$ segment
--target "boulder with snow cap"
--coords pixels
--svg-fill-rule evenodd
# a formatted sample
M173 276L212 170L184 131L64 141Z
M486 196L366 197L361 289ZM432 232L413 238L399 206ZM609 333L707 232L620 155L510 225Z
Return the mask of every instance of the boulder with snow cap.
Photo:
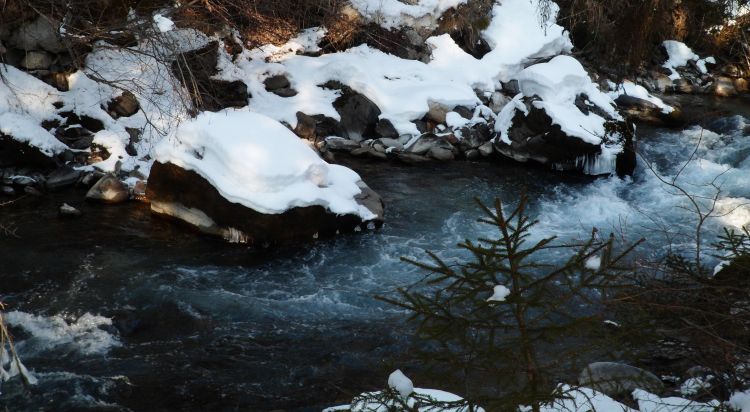
M642 369L622 363L614 362L595 362L588 365L580 374L578 380L579 385L596 390L610 396L616 396L627 395L631 393L636 389L642 389L654 393L658 393L662 390L664 386L660 379L652 373Z
M151 170L146 191L153 213L181 220L208 234L222 237L230 241L261 246L271 244L330 236L342 232L350 232L380 226L383 218L383 205L380 197L363 182L356 173L345 167L326 163L306 144L280 123L263 115L244 111L227 110L219 113L205 113L179 127L174 140L162 142L155 150L156 160Z
M341 118L340 125L344 135L350 139L358 141L377 137L376 127L378 123L381 112L377 105L364 95L356 92L348 87L336 82L327 82L324 87L338 89L342 92L341 96L334 101L333 105Z
M501 154L521 162L534 161L556 170L581 172L592 175L614 174L631 175L635 167L635 158L632 126L627 123L618 112L612 99L601 91L591 80L581 64L571 56L557 56L548 62L534 65L525 69L516 76L521 92L508 103L498 115L495 127L494 149Z

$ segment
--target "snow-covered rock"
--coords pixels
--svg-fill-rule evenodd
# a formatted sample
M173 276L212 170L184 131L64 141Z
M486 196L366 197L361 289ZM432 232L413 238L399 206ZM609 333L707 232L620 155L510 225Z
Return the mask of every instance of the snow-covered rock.
M592 82L582 65L573 57L560 55L547 62L530 66L516 75L521 92L498 114L495 126L496 133L495 149L504 155L523 162L533 160L557 170L574 170L593 175L610 174L626 175L632 173L635 163L635 156L632 147L632 130L617 111L613 101Z
M216 113L206 112L180 126L173 140L165 140L154 151L156 161L149 177L147 194L153 212L182 220L209 234L217 235L236 242L245 242L259 245L290 240L315 238L381 224L383 217L382 202L378 196L364 184L356 173L345 167L326 163L310 147L277 121L262 115L246 111L227 110Z
M597 391L612 396L617 396L630 393L636 389L643 389L652 392L659 392L663 387L661 380L655 375L645 370L622 363L612 362L596 362L588 365L580 374L578 379L581 386L592 388Z

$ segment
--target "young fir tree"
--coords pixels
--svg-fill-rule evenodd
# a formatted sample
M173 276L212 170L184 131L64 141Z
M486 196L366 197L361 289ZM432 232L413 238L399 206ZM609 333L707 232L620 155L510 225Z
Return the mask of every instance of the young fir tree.
M624 258L636 245L632 245L620 252L614 252L614 237L601 241L594 230L588 241L575 245L555 245L555 236L532 242L531 235L535 222L527 214L527 199L523 195L518 204L508 211L498 199L492 209L478 202L485 216L479 221L496 228L496 237L462 242L458 247L468 252L470 257L453 266L429 251L430 262L406 261L428 271L429 275L415 288L399 289L399 299L380 298L411 312L411 320L416 323L418 337L427 345L419 351L425 363L443 376L442 388L456 388L455 382L462 381L463 387L456 391L465 398L463 406L434 404L428 409L429 399L399 398L392 389L355 398L354 410L472 410L479 405L488 410L517 410L519 405L527 405L535 412L544 403L566 395L555 391L557 384L572 372L577 373L594 356L607 348L593 344L594 340L608 335L602 305L607 289L617 285L619 273L626 270Z

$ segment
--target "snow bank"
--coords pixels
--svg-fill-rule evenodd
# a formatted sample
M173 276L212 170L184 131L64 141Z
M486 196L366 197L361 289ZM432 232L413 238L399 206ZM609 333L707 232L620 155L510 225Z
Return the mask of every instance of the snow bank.
M30 117L14 113L2 113L0 116L0 133L11 137L15 140L29 145L38 149L47 156L53 156L64 152L68 147L57 139L46 130L39 125L39 122Z
M308 30L282 47L270 46L245 51L233 61L225 54L221 56L219 77L225 80L241 80L247 84L251 96L251 109L293 126L297 123L296 115L298 111L311 115L320 114L339 120L339 115L332 105L340 92L319 87L329 81L337 81L366 96L382 110L381 118L390 120L400 135L420 135L413 121L421 118L428 112L430 101L451 108L457 105L474 107L480 103L475 91L490 92L499 87L499 81L509 81L531 59L554 56L571 50L572 44L561 26L553 23L540 24L537 18L538 0L506 0L493 7L493 21L481 35L495 48L479 60L463 51L448 34L429 38L426 43L432 48L432 59L427 63L399 58L364 45L341 52L312 57L297 54L303 51L314 51L325 32L321 30ZM266 91L263 82L267 77L285 74L298 95L285 98Z
M305 143L280 123L266 116L242 110L226 110L218 113L205 112L194 119L183 123L178 129L174 139L166 139L154 149L155 160L164 163L169 162L185 169L195 171L215 187L223 197L232 202L241 204L262 213L273 214L282 213L290 208L320 205L337 214L356 214L365 219L373 218L374 214L353 200L361 191L357 184L360 179L356 173L345 167L326 163Z
M677 397L670 397L662 398L658 396L642 390L637 389L633 391L632 397L638 402L639 412L713 412L719 410L720 403L716 400L706 403L699 402Z
M467 2L467 0L419 0L415 1L410 4L396 0L351 0L351 5L364 17L368 20L376 22L383 27L389 29L407 25L414 25L415 21L421 19L430 18L431 22L435 21L447 10L458 6Z
M624 81L624 82L618 85L614 86L614 90L607 94L614 100L618 98L619 96L624 95L635 97L649 102L657 106L665 114L673 113L674 108L666 104L659 98L650 94L644 87L627 80Z
M700 72L704 74L707 73L706 63L715 64L716 62L713 57L709 57L702 59L687 46L683 43L675 40L667 40L662 43L668 54L668 59L662 66L670 70L671 72L670 79L675 80L680 78L680 76L676 69L687 65L689 61L694 61Z
M605 128L605 119L601 116L592 112L585 114L575 106L575 101L578 95L585 94L590 102L604 110L611 118L620 119L611 98L602 92L598 88L590 79L582 65L575 58L568 56L557 56L548 62L534 65L523 70L517 77L522 95L527 97L538 96L543 100L533 102L534 106L545 111L551 117L553 124L559 125L564 133L570 136L577 137L588 143L599 145L606 133ZM510 113L501 113L495 126L496 130L504 141L509 142L507 135L514 112L518 109L516 105L508 109ZM513 99L519 104L518 99Z

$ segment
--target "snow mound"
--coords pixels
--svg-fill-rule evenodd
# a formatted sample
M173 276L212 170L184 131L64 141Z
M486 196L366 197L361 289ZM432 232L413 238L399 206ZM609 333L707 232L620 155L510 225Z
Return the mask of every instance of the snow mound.
M38 149L45 155L50 157L64 152L68 147L57 139L46 130L40 126L38 122L31 117L13 113L2 113L0 116L0 133L10 137L17 141L25 143Z
M410 4L396 0L352 0L351 5L364 17L368 20L376 22L384 28L391 29L407 25L414 25L415 21L426 18L435 21L447 10L458 6L467 2L467 0L419 0L415 1Z
M716 62L713 57L709 57L701 59L692 49L683 43L675 40L665 40L662 44L666 50L668 55L668 59L662 66L670 70L671 72L670 79L675 80L680 78L680 76L676 69L687 65L689 61L694 61L701 73L706 74L707 72L706 63L715 64Z
M428 63L400 58L363 45L341 52L314 57L299 55L300 51L314 51L324 30L307 30L284 46L271 46L245 51L233 60L222 50L218 77L228 81L241 80L246 84L251 95L250 109L294 126L297 122L296 112L302 112L309 115L323 115L339 120L340 116L332 104L341 93L319 86L331 81L340 82L373 101L382 112L380 117L390 120L400 135L420 135L413 121L422 118L429 110L430 103L436 103L449 108L459 105L473 107L480 103L476 92L492 92L499 87L499 81L508 81L533 59L553 56L571 50L572 44L561 26L550 22L540 24L536 16L539 0L507 0L493 6L493 19L482 35L494 48L479 60L461 49L448 34L428 38L426 42L432 49L432 57ZM298 94L291 97L281 97L266 90L263 82L267 77L284 74ZM362 2L370 5L389 2Z
M644 87L627 80L622 83L615 86L613 91L607 94L614 100L618 98L619 96L624 95L635 97L649 102L657 106L665 114L673 113L674 108L666 104L659 98L649 93Z
M267 214L278 214L295 207L320 205L337 214L355 214L367 220L375 216L353 198L362 192L358 185L360 178L356 173L345 167L326 163L305 143L280 123L261 114L240 110L226 110L221 112L204 112L195 119L182 123L177 130L174 139L166 139L154 149L155 160L164 163L169 163L197 173L214 186L225 199Z
M621 119L611 98L602 92L591 80L582 65L573 57L561 55L554 58L548 62L534 65L523 70L517 77L521 93L527 97L537 96L542 99L532 102L534 106L544 110L550 117L553 123L559 125L564 133L595 145L601 144L606 133L605 126L605 118L593 112L586 114L576 107L575 100L580 94L585 94L588 100L596 106L602 109L613 119ZM507 131L509 126L499 121L496 125L496 130L500 132Z

